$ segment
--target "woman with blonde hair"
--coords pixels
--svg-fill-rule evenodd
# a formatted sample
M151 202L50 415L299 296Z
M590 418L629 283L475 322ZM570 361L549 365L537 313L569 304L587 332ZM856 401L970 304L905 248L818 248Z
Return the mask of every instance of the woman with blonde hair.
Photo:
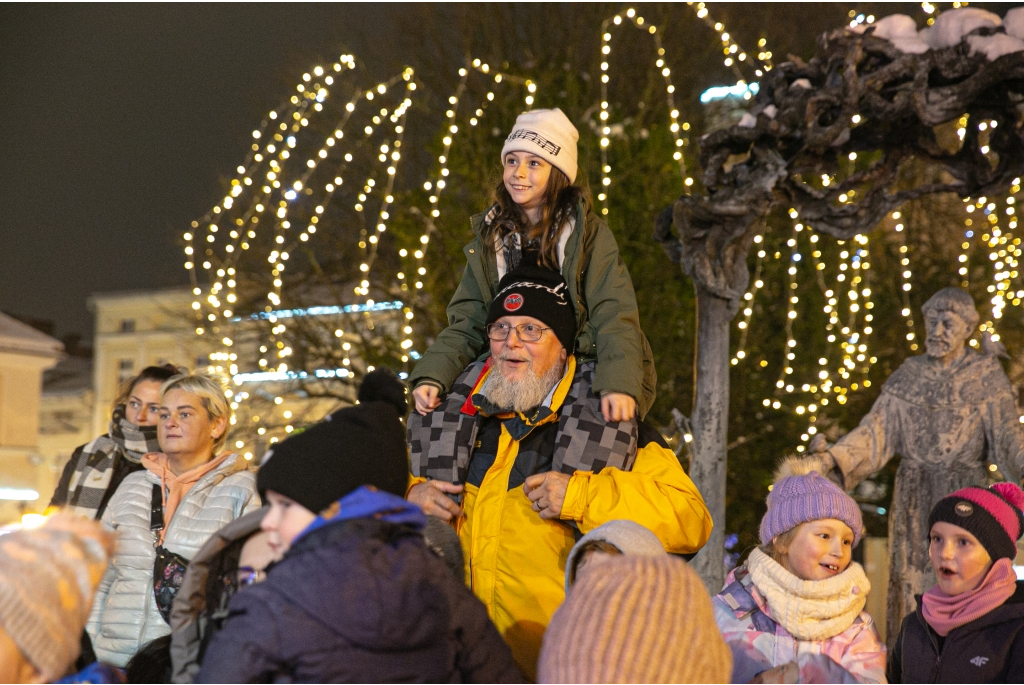
M150 641L169 633L170 608L189 562L211 535L228 523L262 506L248 462L235 453L224 451L231 414L230 405L220 385L209 377L198 375L174 375L161 387L158 426L159 452L147 454L141 459L145 470L128 475L111 500L101 520L116 531L119 549L99 588L87 627L97 658L122 667L136 651Z

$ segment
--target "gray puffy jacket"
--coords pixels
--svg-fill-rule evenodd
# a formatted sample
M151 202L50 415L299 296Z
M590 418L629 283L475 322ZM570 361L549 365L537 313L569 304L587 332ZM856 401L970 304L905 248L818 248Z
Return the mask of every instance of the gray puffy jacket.
M156 605L153 589L154 539L150 529L150 515L153 485L160 482L156 475L148 471L140 471L127 476L111 499L101 520L117 533L117 550L97 591L87 628L98 660L123 667L134 653L147 642L170 633L170 627L163 619ZM166 527L164 545L168 550L189 559L193 558L209 537L226 524L261 506L253 472L249 470L249 463L237 455L231 455L216 469L203 476L184 497Z

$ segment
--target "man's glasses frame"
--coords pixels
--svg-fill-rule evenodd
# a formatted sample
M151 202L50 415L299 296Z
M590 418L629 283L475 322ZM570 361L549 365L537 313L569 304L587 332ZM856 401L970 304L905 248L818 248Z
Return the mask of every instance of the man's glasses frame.
M521 342L537 342L542 338L544 331L551 330L550 328L527 323L514 326L504 323L491 323L486 326L487 335L490 340L497 341L505 341L514 328Z

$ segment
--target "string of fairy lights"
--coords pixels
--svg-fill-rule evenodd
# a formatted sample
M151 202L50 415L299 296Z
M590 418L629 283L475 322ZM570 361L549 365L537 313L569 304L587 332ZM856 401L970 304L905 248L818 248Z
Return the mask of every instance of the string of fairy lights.
M395 291L409 294L406 302L375 301L371 296L371 279L383 238L395 211L395 182L400 172L409 112L418 86L412 68L365 90L353 86L336 122L327 127L320 120L333 91L357 65L352 55L341 55L337 61L303 74L294 94L267 115L252 135L251 149L229 183L229 193L184 233L184 253L195 297L196 333L213 343L208 372L232 375L237 381L227 392L236 411L255 396L243 383L304 378L351 378L355 372L350 354L354 337L340 326L333 332L345 355L341 369L289 369L288 319L301 310L282 310L284 278L290 256L298 246L315 240L327 207L340 202L366 220L357 242L361 278L351 291L361 300L357 304L313 309L368 316L373 311L398 311L403 363L420 357L413 347L414 303L422 297L427 270L426 253L442 213L441 198L450 181L452 151L461 135L482 122L502 83L519 90L526 109L534 105L538 85L529 79L499 71L479 59L468 59L448 100L438 164L421 186L428 193L426 210L409 209L424 220L415 244L397 247L400 268L392 275ZM870 386L869 370L876 361L869 348L873 327L869 236L838 242L838 261L830 284L818 236L791 208L792 234L787 240L788 255L768 251L763 234L754 238L756 255L751 286L743 297L737 349L730 362L735 366L751 358L747 346L758 294L764 288L769 262L785 265L786 313L783 359L773 394L763 399L763 406L807 417L804 443L817 433L817 414L832 401L845 404L850 393ZM991 310L979 329L998 340L996 326L1009 306L1021 306L1024 290L1012 291L1022 253L1016 236L1015 197L1020 188L1018 179L999 212L995 202L982 197L965 202L965 230L957 268L965 286L969 283L972 253L982 244L989 248L987 264L992 264ZM687 173L684 149L689 142L690 123L682 121L674 100L675 91L659 29L629 7L601 23L601 98L598 125L602 175L598 198L602 214L608 215L612 182L611 139L617 134L608 95L614 29L626 23L652 37L656 54L654 64L664 81L674 152L686 193L694 181ZM270 279L263 311L255 314L272 324L265 339L259 341L258 371L242 371L231 324L236 323L242 255L267 244L266 265ZM824 299L826 346L811 382L800 383L793 368L802 343L793 328L800 315L800 268L808 255ZM759 39L756 57L743 49L703 2L690 4L697 17L716 32L722 44L723 62L745 86L741 65L759 77L774 67L765 38ZM901 295L909 350L919 349L910 299L913 278L903 216L897 210L884 225L898 235ZM355 154L372 146L374 160L353 197L338 195L354 171ZM271 443L278 439L268 418L254 415L248 419ZM484 78L489 84L477 103L469 104L471 78ZM262 392L291 420L282 391ZM238 439L234 445L251 459L255 446ZM307 156L300 154L311 135L320 141ZM872 23L875 17L851 14L852 24ZM969 121L962 117L958 133L963 140ZM855 190L839 197L841 203L854 202ZM934 16L938 8L923 2L924 13ZM996 124L985 120L976 124L981 132ZM820 179L823 188L836 180L828 174ZM367 121L351 129L355 115ZM769 366L767 359L757 360L762 371ZM974 226L982 213L985 229Z
M601 185L597 198L601 204L600 213L606 216L609 212L608 200L612 181L609 151L613 129L610 119L611 114L608 92L610 62L612 34L612 29L628 21L636 28L647 33L653 37L656 54L655 67L664 79L666 92L666 102L669 113L669 127L674 146L673 159L677 162L684 185L684 192L688 192L694 181L687 173L683 147L689 144L688 132L691 127L690 122L679 122L680 113L674 101L675 87L672 82L671 71L665 60L666 52L656 25L649 23L631 7L603 21L600 27L601 35L601 99L599 117L600 136Z

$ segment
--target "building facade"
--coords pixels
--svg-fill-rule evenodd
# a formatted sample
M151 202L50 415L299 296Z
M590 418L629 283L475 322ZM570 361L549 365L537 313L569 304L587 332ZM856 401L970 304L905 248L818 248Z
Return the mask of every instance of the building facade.
M48 471L39 453L40 422L43 373L56 365L63 355L63 345L57 340L9 316L0 313L0 524L17 520L25 512L32 509L49 486Z

